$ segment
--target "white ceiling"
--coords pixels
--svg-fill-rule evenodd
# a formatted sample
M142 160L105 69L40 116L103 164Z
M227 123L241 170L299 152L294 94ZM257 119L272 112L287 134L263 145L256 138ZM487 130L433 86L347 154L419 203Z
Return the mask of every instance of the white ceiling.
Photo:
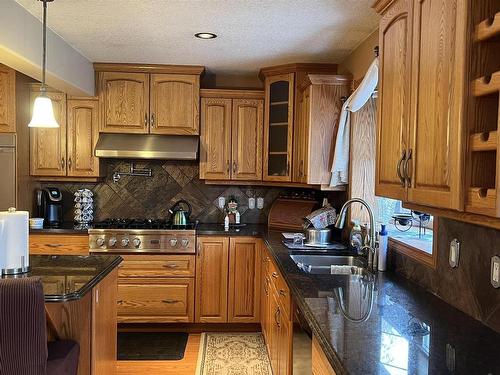
M371 8L372 0L56 0L49 4L48 17L49 27L93 62L131 62L205 65L211 72L229 74L248 74L257 72L260 67L291 62L324 62L339 63L377 27L378 17ZM15 0L36 17L41 17L41 2L34 0ZM213 40L199 40L192 35L204 31L217 33L218 38Z

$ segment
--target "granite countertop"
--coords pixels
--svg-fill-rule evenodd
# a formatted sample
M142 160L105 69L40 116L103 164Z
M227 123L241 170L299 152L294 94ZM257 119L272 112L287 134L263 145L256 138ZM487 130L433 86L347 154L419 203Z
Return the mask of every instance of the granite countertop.
M281 233L269 231L262 236L291 290L294 299L321 345L328 359L338 374L500 374L500 335L484 325L407 280L390 272L380 272L367 278L344 275L313 275L300 270L289 256L289 251L282 243Z
M45 227L41 229L29 229L29 234L83 234L83 235L88 233L88 228L82 225L77 225L72 222L64 222L61 226L57 228L53 228Z
M42 282L45 295L45 302L66 302L80 299L94 287L114 269L120 264L123 259L119 256L111 255L73 256L43 255L30 255L30 262L31 271L21 276L17 275L16 277L40 277Z

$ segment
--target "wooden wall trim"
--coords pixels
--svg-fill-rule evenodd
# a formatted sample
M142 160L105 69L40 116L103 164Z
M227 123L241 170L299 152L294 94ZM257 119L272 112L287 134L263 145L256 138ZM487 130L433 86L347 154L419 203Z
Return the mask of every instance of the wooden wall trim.
M212 98L245 99L264 99L265 95L264 90L259 90L237 89L200 89L200 98Z
M151 73L185 74L198 75L204 74L205 66L189 65L163 65L157 64L127 63L103 63L97 62L93 64L95 72L107 71L136 73L134 72Z
M344 85L349 84L352 80L352 75L322 74L308 74L307 77L310 84L325 85Z
M290 64L286 64L267 67L262 68L259 72L259 78L263 81L266 77L278 75L283 74L293 73L299 71L324 72L324 73L337 74L338 64L312 63L292 63Z

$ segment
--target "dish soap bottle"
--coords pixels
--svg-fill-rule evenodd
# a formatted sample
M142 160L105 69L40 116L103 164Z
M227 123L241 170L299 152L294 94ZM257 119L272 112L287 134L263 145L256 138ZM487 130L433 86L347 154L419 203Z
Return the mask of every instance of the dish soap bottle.
M362 229L358 220L353 220L355 221L352 221L353 226L350 232L349 242L352 249L357 253L360 251L363 245L363 236Z
M381 230L379 233L379 237L378 260L378 270L381 271L386 271L387 269L387 257L388 237L388 233L386 229L386 225L385 224L381 224Z

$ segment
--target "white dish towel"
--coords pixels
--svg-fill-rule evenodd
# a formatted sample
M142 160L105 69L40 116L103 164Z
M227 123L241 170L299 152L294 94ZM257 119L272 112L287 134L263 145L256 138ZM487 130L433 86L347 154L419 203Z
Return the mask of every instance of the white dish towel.
M376 58L370 66L364 78L358 87L343 105L339 122L339 126L335 145L334 156L331 170L332 174L330 184L333 187L348 184L349 155L350 137L350 112L355 112L362 108L370 98L377 86L378 82L378 58Z

